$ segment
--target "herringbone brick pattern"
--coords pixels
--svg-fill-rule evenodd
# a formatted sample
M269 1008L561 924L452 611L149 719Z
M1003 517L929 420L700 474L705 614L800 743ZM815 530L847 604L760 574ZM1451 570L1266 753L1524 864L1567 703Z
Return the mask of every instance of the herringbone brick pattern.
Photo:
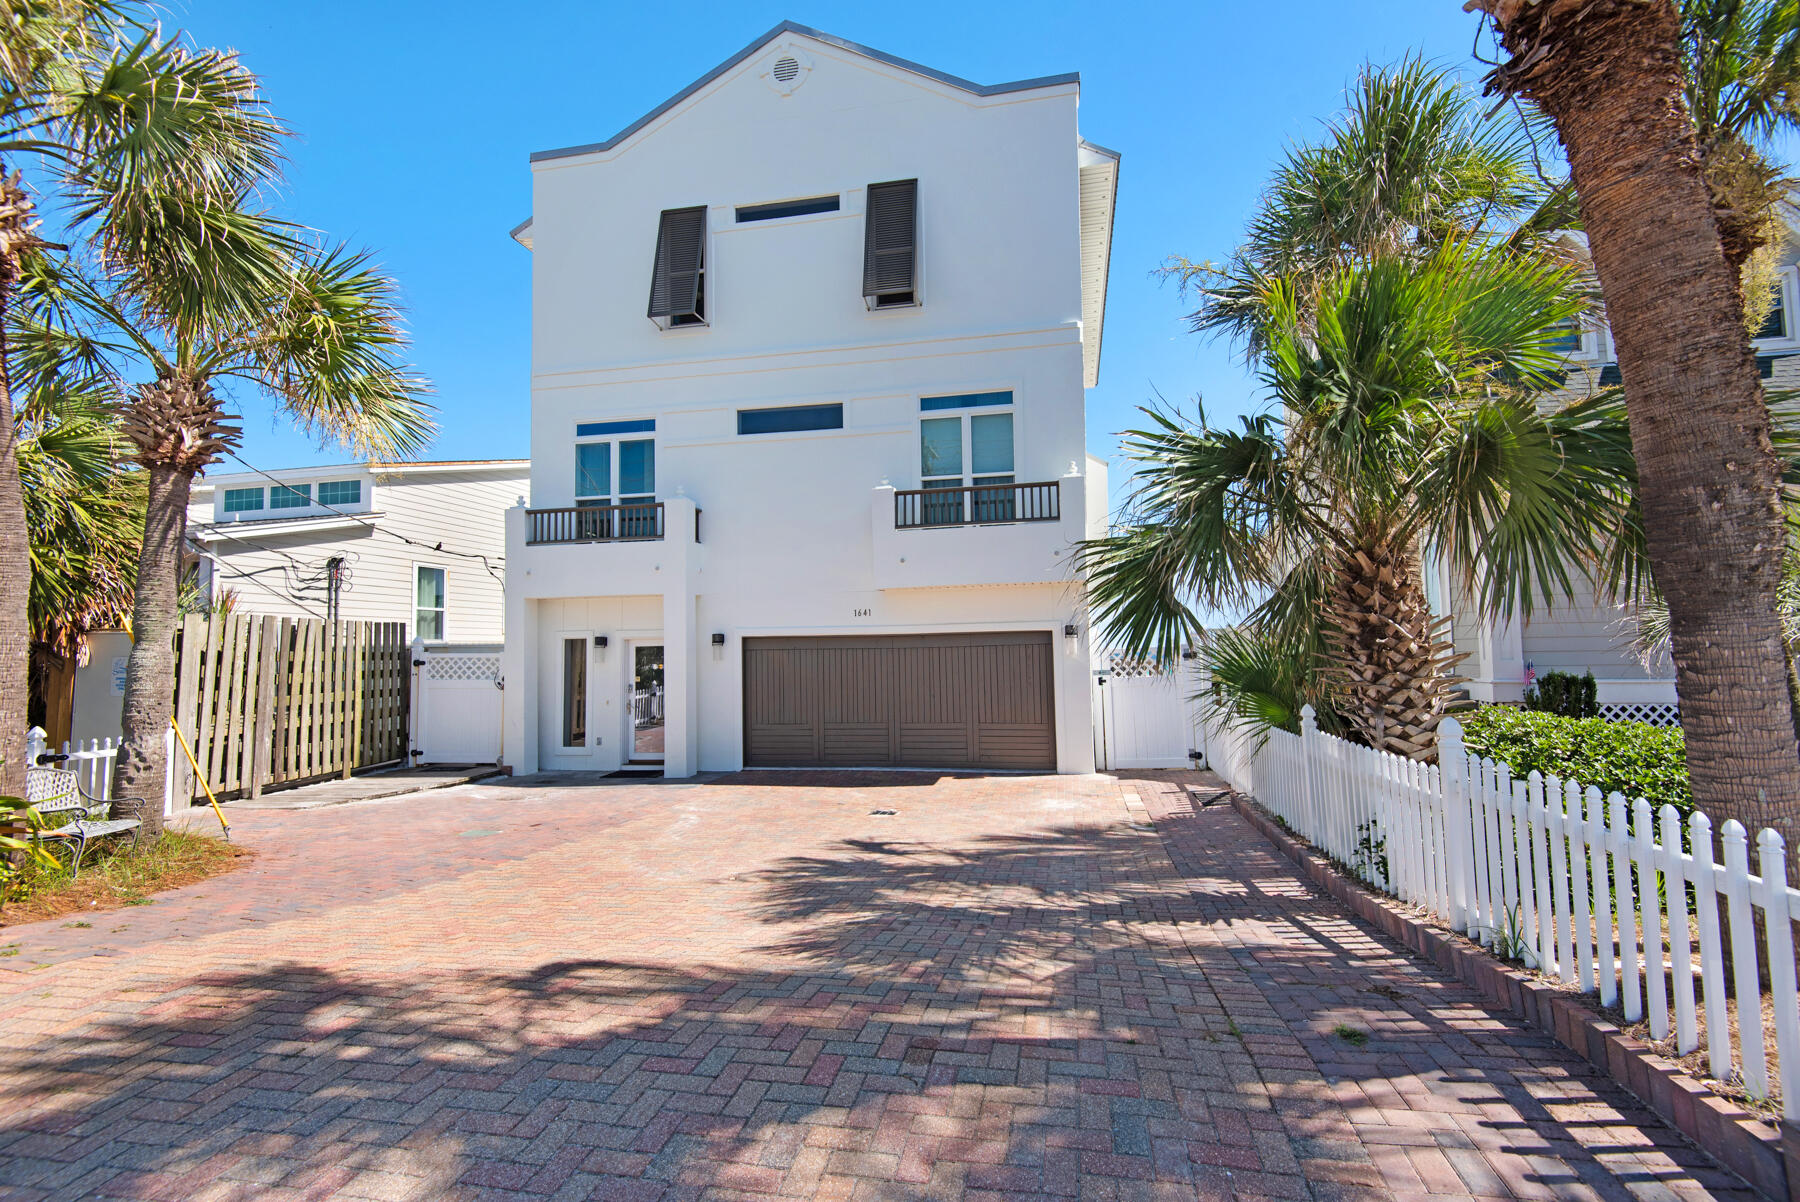
M17 1198L1040 1198L1723 1198L1743 1191L1578 1062L1496 1016L1305 889L1272 850L1226 809L1194 810L1169 780L756 773L700 784L483 784L375 805L241 815L238 836L262 853L249 869L78 928L56 923L1 931L0 990L9 1027L0 1056L0 1189ZM1340 1022L1369 1033L1360 1047L1331 1033Z

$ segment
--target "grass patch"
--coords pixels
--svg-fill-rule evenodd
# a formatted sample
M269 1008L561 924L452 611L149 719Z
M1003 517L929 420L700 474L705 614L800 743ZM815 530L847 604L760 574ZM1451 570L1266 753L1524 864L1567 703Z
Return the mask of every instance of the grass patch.
M1360 1047L1368 1043L1369 1036L1366 1031L1344 1023L1339 1023L1334 1028L1332 1034L1337 1037L1354 1046Z
M0 907L0 926L10 926L63 916L153 903L150 894L199 882L243 866L253 854L216 837L168 829L158 841L132 850L129 838L89 847L79 879L72 879L66 865L60 863L54 868L28 862L17 878L6 884L4 905ZM82 922L64 925L89 926Z

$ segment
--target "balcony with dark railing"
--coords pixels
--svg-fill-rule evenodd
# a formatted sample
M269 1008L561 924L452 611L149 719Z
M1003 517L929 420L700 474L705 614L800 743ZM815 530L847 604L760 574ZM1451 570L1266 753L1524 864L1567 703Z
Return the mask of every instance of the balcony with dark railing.
M527 510L528 545L572 544L606 542L636 542L662 540L665 536L665 505L661 502L639 502L616 505L595 505ZM698 541L698 514L696 510L696 541Z
M1061 487L1057 481L1034 483L898 490L894 494L894 528L899 529L931 528L1030 522L1053 522L1061 519Z

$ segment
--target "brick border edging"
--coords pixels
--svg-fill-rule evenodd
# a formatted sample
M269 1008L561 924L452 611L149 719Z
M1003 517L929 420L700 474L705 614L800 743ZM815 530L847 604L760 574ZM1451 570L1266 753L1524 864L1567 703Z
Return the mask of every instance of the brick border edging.
M1800 1202L1800 1126L1783 1120L1774 1130L1737 1105L1716 1094L1696 1078L1561 991L1509 967L1464 940L1420 921L1336 870L1328 861L1277 825L1253 800L1235 791L1230 794L1234 809L1300 868L1313 884L1346 906L1354 914L1472 988L1494 1007L1507 1010L1542 1030L1604 1072L1663 1119L1773 1202Z

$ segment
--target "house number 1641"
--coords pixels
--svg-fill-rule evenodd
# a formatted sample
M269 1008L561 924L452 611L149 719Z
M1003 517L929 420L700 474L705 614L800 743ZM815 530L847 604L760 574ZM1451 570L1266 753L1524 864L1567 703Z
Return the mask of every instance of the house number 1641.
M852 616L855 618L866 618L872 616L872 609L864 608L857 608L852 610Z

